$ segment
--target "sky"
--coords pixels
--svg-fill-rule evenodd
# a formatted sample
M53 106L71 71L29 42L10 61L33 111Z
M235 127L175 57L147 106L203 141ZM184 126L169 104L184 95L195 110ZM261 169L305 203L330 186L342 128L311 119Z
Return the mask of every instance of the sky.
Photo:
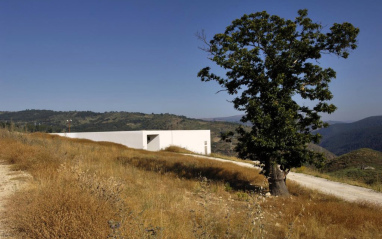
M207 58L207 53L197 49L204 44L195 37L195 33L204 30L209 40L215 34L224 32L226 26L243 15L265 10L270 14L293 20L299 9L308 9L310 18L328 28L334 23L349 22L360 29L357 48L346 60L335 56L325 56L319 61L323 67L332 67L338 74L329 86L334 96L331 102L339 108L332 115L323 115L324 120L352 121L382 114L382 0L319 0L235 0L187 0L80 0L0 0L0 111L18 111L28 109L44 109L61 111L78 110L88 110L97 112L118 111L153 113L168 113L196 118L222 117L243 114L235 110L229 101L233 98L224 92L216 93L222 88L215 82L201 82L197 74L203 67L216 65Z

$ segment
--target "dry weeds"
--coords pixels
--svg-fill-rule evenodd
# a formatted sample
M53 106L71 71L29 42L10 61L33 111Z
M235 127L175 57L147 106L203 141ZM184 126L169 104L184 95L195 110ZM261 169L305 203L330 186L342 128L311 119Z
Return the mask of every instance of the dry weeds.
M62 138L43 134L17 134L2 130L0 134L0 158L13 164L14 169L28 170L33 176L28 189L14 195L7 205L12 233L19 238L190 238L377 238L382 236L382 229L379 225L382 209L371 205L349 203L289 184L292 196L287 198L264 197L266 185L263 177L254 169L243 168L230 164L164 152L152 152L130 149L120 145Z

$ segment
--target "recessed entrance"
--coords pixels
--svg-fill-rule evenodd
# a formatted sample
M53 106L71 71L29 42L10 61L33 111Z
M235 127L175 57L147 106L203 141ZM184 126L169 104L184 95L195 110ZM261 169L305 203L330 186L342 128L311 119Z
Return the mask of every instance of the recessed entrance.
M160 138L158 134L154 135L147 135L147 150L153 151L157 151L160 150L160 140L159 140Z

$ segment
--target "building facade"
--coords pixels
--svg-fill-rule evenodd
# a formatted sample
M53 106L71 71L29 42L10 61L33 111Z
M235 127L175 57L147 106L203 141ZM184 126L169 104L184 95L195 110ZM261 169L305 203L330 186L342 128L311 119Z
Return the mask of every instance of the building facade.
M131 148L141 149L153 151L158 151L170 146L178 146L197 153L207 155L211 153L211 145L210 130L158 130L148 131L145 130L141 131L126 131L104 132L91 132L69 133L53 133L56 135L72 138L88 139L95 141L103 141L112 142L124 145Z

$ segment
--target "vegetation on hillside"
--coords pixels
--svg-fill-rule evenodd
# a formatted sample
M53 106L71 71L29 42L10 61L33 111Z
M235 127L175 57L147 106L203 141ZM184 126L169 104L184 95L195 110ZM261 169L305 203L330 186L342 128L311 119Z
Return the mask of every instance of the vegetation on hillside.
M368 148L379 151L382 151L382 116L373 116L356 122L350 123L333 124L327 128L316 131L323 136L320 145L330 151L337 155L341 155L361 148Z
M324 168L318 170L312 166L302 167L295 171L310 174L311 174L333 180L373 189L382 192L382 152L377 151L370 149L359 149L333 159L326 164Z
M353 181L357 181L371 186L376 185L381 186L382 178L382 152L377 151L370 149L359 149L343 155L330 162L325 166L324 171L325 172L334 177L342 178L346 178Z
M46 110L27 110L16 112L0 112L0 127L16 128L20 131L33 132L63 132L68 131L68 124L66 120L71 119L71 132L90 132L113 131L148 130L211 130L211 148L212 152L228 155L236 155L230 148L230 144L220 139L220 132L227 131L234 131L238 124L227 122L210 122L169 114L151 114L120 112L113 112L97 113L89 111L70 111L66 112Z
M321 153L323 154L326 160L324 161L327 162L328 162L332 160L337 157L335 154L324 148L316 144L311 143L309 144L308 145L308 149L316 152Z
M152 152L130 149L123 146L110 143L70 139L40 133L28 134L18 133L0 129L0 159L12 164L14 170L27 170L33 177L28 186L8 200L5 217L9 219L7 225L15 238L216 238L325 238L328 234L332 238L376 238L381 237L380 217L382 209L372 205L349 203L305 189L289 182L290 198L268 197L263 196L267 189L264 178L252 169L244 168L228 163L218 162L166 152Z

